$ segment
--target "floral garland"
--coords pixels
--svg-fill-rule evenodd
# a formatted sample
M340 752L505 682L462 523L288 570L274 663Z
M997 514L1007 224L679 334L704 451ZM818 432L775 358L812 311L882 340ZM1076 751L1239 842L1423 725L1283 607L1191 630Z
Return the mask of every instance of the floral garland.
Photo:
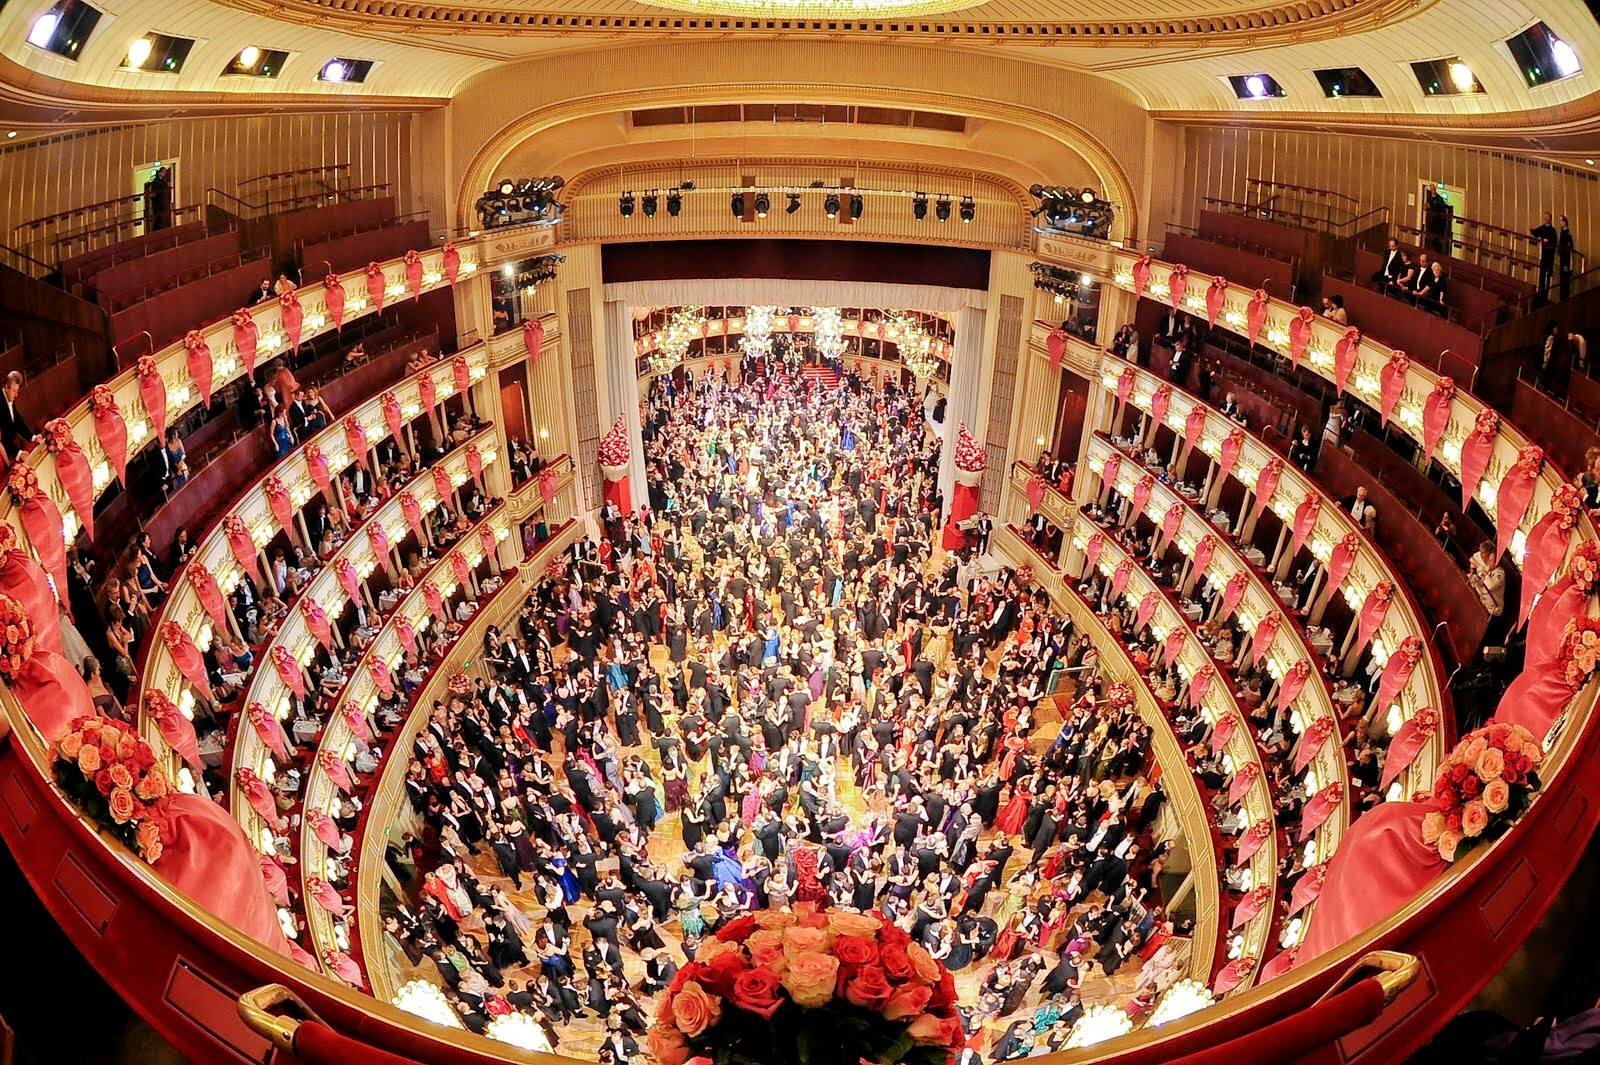
M7 486L20 505L26 505L37 498L41 490L37 475L33 467L25 463L19 462L13 464L7 480Z
M136 375L142 379L160 375L157 361L152 355L140 356L136 363Z
M160 859L170 826L166 808L171 787L151 748L126 723L113 719L85 715L71 722L66 733L50 746L56 782L84 813L152 864Z
M1558 660L1562 665L1564 682L1576 692L1586 685L1600 663L1600 619L1585 615L1569 621L1563 631L1558 651Z
M1430 799L1434 809L1425 814L1421 827L1423 844L1435 847L1443 860L1450 863L1475 844L1502 836L1526 810L1540 783L1536 770L1543 758L1543 750L1531 732L1518 724L1493 723L1464 737L1441 766Z
M1030 588L1034 585L1036 576L1033 566L1030 562L1023 562L1015 571L1015 579L1022 588Z
M447 684L449 691L458 695L464 695L470 692L472 687L471 681L464 671L456 670L449 678Z
M46 447L52 453L58 453L71 447L75 441L70 423L64 418L57 417L45 423L44 432Z
M34 655L34 627L22 604L8 595L0 595L0 676L13 684Z
M1568 570L1575 588L1586 595L1591 594L1600 579L1600 541L1592 540L1583 540L1574 551Z
M1113 709L1120 709L1131 705L1134 701L1134 693L1128 685L1120 682L1116 682L1110 685L1107 690L1106 697L1107 704Z

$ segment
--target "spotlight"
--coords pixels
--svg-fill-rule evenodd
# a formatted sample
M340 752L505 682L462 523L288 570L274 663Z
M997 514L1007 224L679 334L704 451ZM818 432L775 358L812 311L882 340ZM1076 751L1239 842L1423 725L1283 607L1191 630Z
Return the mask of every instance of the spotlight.
M153 44L149 37L139 37L130 42L127 53L127 67L135 69L142 67L151 54Z
M260 58L260 49L255 46L245 46L239 53L236 60L237 65L242 69L248 70L254 67Z
M498 186L499 193L503 196L510 196L515 190L515 183L509 179L502 179Z
M974 221L976 208L974 200L972 196L968 195L963 197L959 210L959 216L962 223L969 224Z
M678 217L681 211L682 205L681 193L677 190L670 190L666 196L666 206L669 216Z
M948 221L951 216L952 203L948 195L940 195L936 203L935 212L937 220L942 223Z
M829 193L824 200L824 206L826 217L831 220L837 218L840 212L840 198L837 193Z
M799 212L801 205L801 198L799 193L791 191L788 195L788 202L784 212L787 214L793 214Z
M767 192L760 192L755 197L754 201L755 213L758 218L765 218L770 213L771 207L771 199Z
M337 58L328 62L322 70L322 80L333 83L339 83L345 80L347 73L346 65Z
M1248 76L1245 81L1246 89L1249 95L1254 98L1261 98L1267 96L1267 89L1265 81L1260 74Z
M619 212L622 218L631 218L634 212L635 202L633 193L630 191L625 191L621 196L619 200Z
M60 14L55 11L48 11L38 17L33 24L27 38L30 43L38 47L47 47L60 21Z
M737 192L730 197L730 212L736 218L742 219L744 214L745 205L745 201L743 193Z
M857 220L862 218L864 211L864 198L859 194L852 194L850 199L851 215L852 219Z
M1464 93L1473 91L1475 84L1475 75L1471 68L1465 63L1458 60L1449 64L1448 71L1451 80L1457 91Z
M1083 204L1092 204L1096 198L1095 190L1085 187L1080 193L1080 199Z
M919 191L915 195L913 199L913 209L914 217L918 220L924 220L927 216L929 204L927 194Z
M652 191L642 195L642 209L645 217L655 217L658 207L658 197L656 191Z

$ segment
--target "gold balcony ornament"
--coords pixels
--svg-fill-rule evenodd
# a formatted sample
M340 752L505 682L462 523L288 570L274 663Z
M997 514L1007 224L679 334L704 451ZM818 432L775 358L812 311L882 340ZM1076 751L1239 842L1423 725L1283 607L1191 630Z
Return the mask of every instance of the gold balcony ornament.
M710 14L759 18L873 19L894 16L920 16L951 12L974 6L981 0L650 0L653 6L699 14Z

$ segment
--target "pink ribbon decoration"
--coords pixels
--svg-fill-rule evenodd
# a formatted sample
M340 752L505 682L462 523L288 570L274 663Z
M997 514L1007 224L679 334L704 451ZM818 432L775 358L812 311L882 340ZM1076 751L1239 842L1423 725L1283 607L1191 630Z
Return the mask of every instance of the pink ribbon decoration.
M411 249L404 254L404 266L407 283L413 299L419 299L421 294L423 279L423 269L420 252Z
M1336 591L1340 588L1351 570L1359 550L1361 538L1359 533L1349 532L1344 535L1331 551L1327 567L1329 588Z
M374 684L383 698L391 698L394 693L394 687L390 669L386 661L380 658L374 658L370 667L370 673Z
M325 497L333 499L331 473L325 456L317 444L312 442L306 444L303 451L304 461L313 480Z
M1270 821L1262 820L1254 823L1241 835L1233 865L1238 866L1245 865L1273 834L1273 826Z
M1204 666L1194 676L1191 681L1189 693L1189 703L1191 707L1198 708L1202 704L1204 697L1216 676L1216 668L1209 664Z
M1184 430L1184 443L1186 448L1192 448L1201 437L1206 423L1206 410L1202 407L1196 404L1186 416Z
M1300 549L1314 529L1320 514L1322 500L1320 495L1309 492L1296 509L1293 524L1290 556L1293 557Z
M1256 959L1248 956L1227 963L1218 973L1212 987L1213 994L1218 997L1224 996L1242 984L1256 966Z
M1218 275L1213 277L1206 294L1207 321L1209 325L1214 327L1217 318L1224 304L1228 288L1228 280Z
M1496 554L1497 558L1507 550L1531 502L1534 486L1544 463L1544 451L1535 444L1522 448L1517 460L1501 479L1496 498Z
M424 584L423 591L424 599L429 612L441 621L447 621L448 617L441 590L430 581Z
M443 246L442 259L443 271L450 285L454 286L457 282L461 261L460 253L453 242L448 242Z
M1219 755L1225 748L1237 729L1238 720L1235 714L1229 712L1220 717L1213 729L1210 744L1213 755Z
M1227 479L1234 468L1241 453L1245 437L1243 430L1239 428L1234 428L1228 434L1221 445L1219 459L1219 482Z
M1136 372L1133 366L1127 366L1122 371L1117 380L1116 393L1119 402L1125 403L1131 393L1136 377Z
M249 529L240 518L231 515L224 519L224 528L231 555L247 577L254 581L259 579L257 563L258 552Z
M1424 458L1431 460L1444 431L1451 418L1455 388L1453 380L1447 376L1440 376L1424 403L1423 416L1423 436Z
M1154 478L1146 473L1136 484L1131 495L1132 507L1135 514L1143 514L1152 492L1154 484Z
M1327 879L1328 863L1324 862L1306 870L1293 889L1286 915L1291 917L1307 906L1319 896Z
M330 750L325 749L318 752L317 759L320 766L333 783L345 794L350 794L354 789L354 783L350 775L346 764Z
M1387 662L1380 678L1377 705L1381 708L1389 707L1404 688L1421 660L1423 649L1420 638L1412 636L1405 639L1396 653L1392 654Z
M1381 624L1387 613L1393 597L1394 589L1392 582L1385 580L1379 582L1369 593L1363 604L1359 616L1356 643L1351 653L1358 653L1365 648Z
M214 576L203 563L197 558L190 562L186 569L186 578L219 633L228 632L228 611L223 594Z
M1230 577L1223 590L1221 605L1222 616L1232 615L1242 599L1244 591L1250 579L1248 573L1241 570Z
M431 411L437 407L437 386L431 370L423 370L417 381L421 408L426 411Z
M71 611L67 598L68 581L62 518L58 508L45 492L36 488L27 499L17 497L23 528L37 555L41 566L50 575L58 602Z
M1462 509L1467 510L1477 489L1493 449L1499 426L1499 414L1486 408L1477 417L1474 428L1462 443L1460 460L1462 499Z
M466 450L465 457L468 473L475 481L482 482L484 466L483 457L476 443L469 443Z
M259 329L251 311L242 308L235 311L231 319L233 328L232 335L233 345L240 356L246 375L253 375L258 352Z
M1155 613L1159 600L1158 594L1153 590L1146 593L1137 606L1135 621L1135 630L1139 631L1144 629Z
M1129 580L1132 570L1132 563L1125 558L1117 566L1113 573L1110 584L1110 594L1113 601L1119 600Z
M1545 590L1566 555L1581 496L1577 486L1564 483L1556 492L1551 509L1544 514L1529 533L1523 564L1523 575L1517 629L1521 628L1529 616L1535 597Z
M359 967L349 954L330 947L325 949L323 956L324 969L342 981L358 989L363 989L365 984Z
M1186 265L1176 263L1169 272L1169 301L1172 308L1178 309L1182 303L1187 289L1187 281L1188 269Z
M1165 667L1169 668L1173 665L1187 640L1187 634L1182 628L1174 628L1168 633L1163 646L1163 660Z
M1319 717L1309 725L1299 742L1293 764L1295 772L1303 771L1314 758L1332 733L1334 728L1334 721L1328 717Z
M1163 545L1171 543L1180 526L1186 511L1184 504L1180 501L1172 504L1164 514L1161 529Z
M1438 711L1430 706L1419 709L1403 723L1391 738L1386 753L1380 777L1380 790L1387 790L1394 780L1411 765L1438 729L1439 721Z
M1342 802L1344 797L1344 786L1338 782L1332 782L1322 789L1306 804L1302 816L1301 830L1298 839L1302 843L1310 839L1317 829L1325 823Z
M547 505L554 499L557 491L557 479L556 470L552 467L547 467L539 473L539 487L542 500Z
M342 329L346 298L346 291L340 278L333 273L324 278L325 302L336 330Z
M1105 540L1104 533L1096 532L1089 539L1085 548L1085 554L1087 565L1086 571L1095 567L1101 555Z
M282 832L285 826L276 806L270 789L250 767L240 767L236 772L236 781L251 807L275 832Z
M1171 384L1162 384L1156 388L1151 400L1151 414L1152 422L1156 425L1164 424L1164 420L1170 405L1173 390Z
M154 439L159 440L164 438L166 423L166 387L164 379L156 368L154 359L147 356L139 359L138 370L140 397L152 424Z
M1231 920L1231 929L1240 928L1264 910L1271 900L1271 889L1269 885L1260 885L1248 893L1235 908Z
M324 909L337 918L347 915L348 909L337 891L325 880L319 877L309 877L306 882L308 894Z
M81 447L72 436L70 426L65 419L59 418L47 422L44 434L49 451L54 455L57 475L79 520L85 534L91 541L94 537L94 513L95 496L92 471Z
M396 633L403 647L408 651L415 652L416 634L414 626L410 619L403 616L396 621Z
M190 768L197 778L203 773L204 767L199 754L197 735L192 723L160 689L152 689L146 692L144 707L146 717L154 722L163 740Z
M369 545L374 556L380 563L385 561L391 546L386 531L380 521L374 521L367 528L367 534L369 541Z
M1357 360L1362 336L1360 330L1355 327L1347 327L1335 345L1334 351L1335 361L1335 382L1338 393L1343 395L1350 374Z
M1218 542L1214 536L1208 534L1197 544L1194 554L1194 567L1197 575L1204 575L1214 557Z
M453 573L459 585L465 588L469 586L471 571L466 558L461 552L455 552L449 557Z
M259 702L252 702L246 708L246 717L256 733L280 766L287 766L291 761L287 735L276 717L267 711L264 705Z
M89 401L97 438L120 482L126 486L127 449L128 435L126 422L111 388L105 385L96 385L90 390Z
M162 624L160 634L180 672L208 701L213 700L204 662L193 640L185 630L174 622L169 621Z
M1053 370L1059 370L1067 345L1067 334L1058 326L1047 335L1046 345L1050 363Z
M1277 698L1277 708L1280 712L1288 708L1305 688L1312 671L1311 663L1306 660L1297 660L1286 673L1280 685Z
M1408 375L1410 359L1403 351L1393 351L1380 372L1380 426L1386 426L1394 407L1404 390Z
M479 538L486 559L491 560L497 559L497 543L493 529L486 525L479 529Z
M390 436L397 445L404 445L403 427L404 421L402 409L398 399L392 391L385 391L380 398L380 408Z
M350 600L360 603L360 586L359 577L353 565L347 558L340 558L335 565L336 574L340 583Z
M1259 764L1253 760L1239 767L1234 776L1229 788L1228 801L1230 805L1237 805L1245 796L1256 781L1260 777L1261 771Z
M184 337L187 367L195 384L203 405L208 406L211 402L213 382L213 356L204 334L197 330L190 330ZM250 325L254 327L253 317ZM238 330L237 322L235 328L236 334Z
M1131 271L1133 280L1136 297L1143 297L1147 286L1151 270L1152 258L1148 255L1142 255L1136 261Z
M1281 616L1275 613L1269 613L1262 618L1255 632L1252 645L1252 662L1259 666L1270 650L1280 627Z
M1290 321L1288 331L1290 343L1290 353L1293 366L1298 369L1300 361L1308 345L1312 331L1312 324L1315 315L1311 308L1302 306Z
M343 418L343 427L347 445L351 452L354 462L364 469L369 468L368 450L369 444L366 432L354 414Z
M291 287L280 295L279 299L282 319L291 352L297 350L301 340L303 317L303 309L300 303L297 288Z
M1102 476L1103 483L1106 487L1114 489L1121 464L1121 457L1117 454L1113 454L1106 459Z
M291 902L288 890L286 873L280 862L274 857L264 854L259 854L259 864L264 884L269 894L280 907L289 907Z
M430 473L434 489L441 503L449 503L454 489L449 474L442 465L435 465Z
M1046 492L1046 486L1043 478L1036 473L1030 477L1025 490L1025 497L1028 503L1030 512L1037 512Z
M376 262L369 262L366 271L365 286L375 312L382 312L386 292L386 279L381 266Z
M343 853L343 837L337 825L323 810L310 809L306 812L305 819L312 828L315 835L330 851Z
M276 672L283 683L288 687L298 700L303 700L306 692L304 673L299 663L285 646L279 645L272 648L269 656Z
M1284 463L1281 458L1274 457L1265 464L1258 475L1255 487L1255 497L1252 509L1252 517L1257 517L1270 501L1275 493L1282 475Z
M275 476L269 476L265 481L263 487L271 512L281 528L287 532L294 528L294 507L288 491L282 480Z
M331 651L334 647L334 642L330 619L321 605L308 599L302 600L300 609L308 629L322 646Z
M465 403L470 387L470 369L465 357L458 355L452 358L451 363L453 379L457 391L461 393Z
M1270 298L1269 293L1263 288L1257 288L1253 294L1247 306L1246 316L1247 322L1247 336L1251 345L1255 345L1266 319L1267 308Z
M420 542L426 542L425 526L420 505L414 495L408 491L403 493L400 498L402 512L407 523L411 530Z

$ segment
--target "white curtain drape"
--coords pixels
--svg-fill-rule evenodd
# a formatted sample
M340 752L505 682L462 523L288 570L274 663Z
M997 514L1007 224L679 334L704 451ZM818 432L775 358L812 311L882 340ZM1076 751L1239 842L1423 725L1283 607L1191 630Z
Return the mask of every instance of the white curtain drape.
M855 307L918 310L928 312L957 312L967 307L984 308L988 297L985 290L873 282L733 278L729 279L682 279L612 283L604 284L604 299L636 307L696 306L746 306L753 305Z
M943 444L940 457L939 486L947 514L954 484L956 443L959 426L964 423L974 435L982 434L979 419L979 394L982 381L984 333L987 313L981 306L958 309L955 321L955 343L951 366L951 374L943 426Z
M630 493L635 508L648 506L648 489L643 451L630 304L625 301L612 301L608 295L604 309L606 380L609 405L613 418L619 413L624 417L630 444Z

